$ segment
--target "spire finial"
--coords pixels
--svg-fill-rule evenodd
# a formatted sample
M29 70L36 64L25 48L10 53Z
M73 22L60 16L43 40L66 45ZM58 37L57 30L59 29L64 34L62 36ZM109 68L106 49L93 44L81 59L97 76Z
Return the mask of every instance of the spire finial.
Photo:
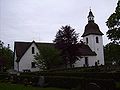
M89 7L90 9L91 12L91 6Z
M91 21L95 22L94 21L94 16L91 10L91 6L90 9L88 17L88 22Z

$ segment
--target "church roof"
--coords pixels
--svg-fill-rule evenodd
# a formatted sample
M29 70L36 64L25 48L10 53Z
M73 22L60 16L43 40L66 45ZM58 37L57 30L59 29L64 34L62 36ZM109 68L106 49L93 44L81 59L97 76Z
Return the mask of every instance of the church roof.
M38 43L34 41L32 42L15 42L14 47L14 53L16 53L17 59L17 61L19 61L25 53L33 43L36 44L37 47L41 45L45 45L43 46L48 45L50 46L51 45L52 47L51 43L42 43L38 42Z
M85 27L84 33L83 33L82 37L92 34L93 35L103 35L103 34L100 30L98 25L94 22L94 16L91 10L91 8L88 16L88 23ZM92 17L92 18L91 19L91 17Z
M16 52L17 60L15 61L19 62L22 57L26 52L31 45L33 43L35 43L37 47L39 46L43 46L54 47L54 44L52 43L42 43L33 41L33 42L15 42L14 49L14 55ZM91 50L89 46L81 43L80 46L79 51L80 55L85 56L94 56L97 54Z
M92 14L91 8L88 16L88 17L92 17L90 16L94 17L93 12Z
M79 50L79 54L80 52L81 56L96 56L97 54L91 50L89 46L83 43L78 44L80 45Z
M92 21L90 22L88 22L88 23L85 27L84 33L83 33L82 37L92 34L97 35L103 35L103 34L100 30L98 25Z

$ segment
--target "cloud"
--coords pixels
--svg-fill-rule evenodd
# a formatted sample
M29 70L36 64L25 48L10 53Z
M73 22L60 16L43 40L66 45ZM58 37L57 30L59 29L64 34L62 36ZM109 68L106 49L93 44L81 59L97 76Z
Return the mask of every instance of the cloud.
M13 42L16 40L32 41L33 39L37 40L46 41L52 42L58 29L63 25L70 25L74 28L75 28L77 33L80 33L80 35L83 33L85 25L87 24L87 16L89 11L90 5L95 16L95 20L96 22L100 27L104 34L105 32L106 34L107 28L105 22L109 16L114 10L117 3L117 0L116 1L116 2L113 0L0 0L0 24L1 22L0 29L0 38L6 43L10 43L13 50ZM107 43L107 39L105 39L106 44ZM107 36L103 37L106 38L106 37Z

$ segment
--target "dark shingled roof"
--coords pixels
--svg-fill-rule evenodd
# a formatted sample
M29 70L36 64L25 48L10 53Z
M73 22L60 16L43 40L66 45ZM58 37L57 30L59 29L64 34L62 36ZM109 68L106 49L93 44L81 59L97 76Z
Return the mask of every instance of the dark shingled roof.
M91 50L89 46L84 44L85 43L80 43L79 54L80 52L81 56L96 56L97 54Z
M88 23L85 27L84 33L83 33L82 37L92 34L93 35L103 35L103 34L100 30L98 25L92 21L88 22Z
M32 42L15 42L14 47L14 54L16 51L17 60L15 61L19 62L19 61L28 49L32 44L33 43L35 43L37 45L35 46L46 45L52 46L51 43L42 43L38 42L38 43L34 41Z
M90 16L94 17L93 12L92 14L91 8L88 16L88 17L92 17Z
M43 43L32 41L34 42L15 42L14 49L14 54L16 51L17 59L16 61L19 62L22 57L31 45L33 43L35 43L37 47L39 46L43 46L54 47L54 44L52 43ZM83 56L94 56L97 54L91 50L89 46L82 43L80 44L79 53Z
M83 33L82 37L92 34L93 35L103 35L103 34L100 30L98 25L95 23L94 22L94 16L91 10L91 8L88 16L88 23L85 27L84 33ZM92 16L92 20L91 18Z

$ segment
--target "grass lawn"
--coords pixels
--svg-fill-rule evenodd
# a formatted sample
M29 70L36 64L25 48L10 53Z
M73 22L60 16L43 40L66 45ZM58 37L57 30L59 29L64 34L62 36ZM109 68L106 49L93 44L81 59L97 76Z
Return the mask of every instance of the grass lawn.
M14 84L4 83L0 83L0 90L64 90L66 89L54 88L50 87L44 88L37 87L27 86L16 84L18 85Z

